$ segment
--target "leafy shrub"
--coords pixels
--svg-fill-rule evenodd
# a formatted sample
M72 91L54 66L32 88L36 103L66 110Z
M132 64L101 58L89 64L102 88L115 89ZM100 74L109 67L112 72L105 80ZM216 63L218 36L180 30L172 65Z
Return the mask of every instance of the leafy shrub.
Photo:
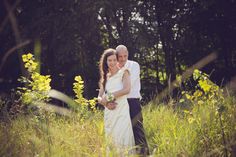
M199 70L195 70L193 76L196 81L198 81L195 91L184 91L181 99L173 105L171 101L169 104L162 105L150 104L144 111L144 122L148 139L152 152L157 156L232 156L233 149L236 144L236 111L235 100L233 96L228 96L224 94L222 89L221 89L209 79L208 75L201 72ZM187 105L191 106L187 108L175 107L177 105Z
M20 96L21 94L21 99L24 104L29 104L33 102L34 101L48 101L49 98L48 93L49 92L51 88L50 84L51 80L50 75L42 75L37 72L37 66L39 66L37 62L35 61L34 56L30 53L22 55L22 59L24 63L24 65L28 72L29 76L30 77L22 77L18 80L23 83L24 83L25 87L18 87Z

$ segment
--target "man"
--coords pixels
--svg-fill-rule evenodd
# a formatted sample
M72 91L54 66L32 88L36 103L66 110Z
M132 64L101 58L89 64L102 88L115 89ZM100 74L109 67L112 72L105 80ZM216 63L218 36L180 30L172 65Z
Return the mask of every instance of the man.
M140 67L138 63L134 61L128 60L128 51L127 47L123 45L120 45L116 47L116 51L119 64L119 67L124 67L124 66L129 69L130 73L131 81L131 88L130 92L127 97L128 97L128 101L130 110L130 115L133 127L134 136L135 140L135 144L139 147L137 150L139 154L145 156L149 154L149 151L147 143L144 132L143 123L143 119L141 111L141 106L140 102L141 96L140 91L141 87L140 78Z

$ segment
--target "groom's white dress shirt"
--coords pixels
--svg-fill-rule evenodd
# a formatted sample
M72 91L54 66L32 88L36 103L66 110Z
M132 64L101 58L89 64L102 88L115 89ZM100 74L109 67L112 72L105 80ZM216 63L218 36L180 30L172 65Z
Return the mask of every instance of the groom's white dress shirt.
M140 92L141 88L140 77L140 67L138 63L134 61L128 60L127 61L125 65L126 68L130 71L131 83L131 88L130 93L126 96L129 98L137 98L141 99L141 95Z

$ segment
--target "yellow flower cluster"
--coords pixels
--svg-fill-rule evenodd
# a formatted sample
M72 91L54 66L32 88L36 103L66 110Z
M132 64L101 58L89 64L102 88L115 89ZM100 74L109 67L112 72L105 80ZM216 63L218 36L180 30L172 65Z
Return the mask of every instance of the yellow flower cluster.
M199 80L199 85L203 90L203 91L207 93L208 92L210 91L211 87L212 86L208 84L207 80Z
M77 82L73 83L73 89L76 95L76 97L75 101L80 104L82 105L86 105L87 103L86 99L83 97L84 82L81 77L82 76L77 76L76 75L75 80Z
M84 108L89 106L94 112L96 109L95 107L96 103L96 98L90 99L92 100L87 100L87 99L83 97L84 87L84 82L81 77L82 76L77 76L76 75L75 80L77 82L73 83L73 91L74 91L76 95L75 97L76 97L75 101L79 104L82 105L83 109Z
M51 79L49 75L44 76L39 74L40 73L34 72L36 73L33 73L31 77L32 79L32 90L37 90L41 92L49 91L51 89L50 85Z
M189 100L193 102L194 101L201 99L202 101L199 101L198 105L199 104L203 104L203 102L203 101L208 100L211 100L208 98L212 98L216 96L218 97L220 91L218 86L212 82L207 74L201 72L200 70L196 69L195 68L193 75L193 79L197 81L198 83L197 87L199 87L199 89L198 89L192 94L189 92L184 91L181 93L186 95L184 96Z
M217 106L223 99L222 89L218 88L220 87L218 86L210 80L208 75L196 69L193 74L193 79L199 83L196 86L197 89L193 92L187 91L182 91L182 95L190 102L195 105L201 105L199 106L209 104L213 105L213 107ZM188 120L189 123L191 123L195 121L195 120L192 116L191 112L187 111L184 111L186 115L189 115ZM182 98L178 101L182 104L185 100L186 99ZM216 110L215 114L218 114L218 111Z
M35 71L38 65L38 63L36 63L34 58L32 54L30 53L22 55L22 59L24 63L25 68L31 73Z
M26 87L20 88L18 89L21 89L21 95L22 99L25 104L29 104L33 101L42 101L40 100L46 101L48 98L48 93L51 88L50 84L51 80L50 76L48 75L45 76L40 74L36 71L38 64L35 60L34 57L31 53L26 54L22 55L22 59L24 63L24 65L28 72L29 72L30 78L28 78L22 77L20 80L25 83Z

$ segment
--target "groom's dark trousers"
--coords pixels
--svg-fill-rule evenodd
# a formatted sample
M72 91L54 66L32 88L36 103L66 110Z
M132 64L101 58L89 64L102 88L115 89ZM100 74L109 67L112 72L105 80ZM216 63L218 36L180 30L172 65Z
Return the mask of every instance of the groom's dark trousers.
M138 154L142 155L144 156L149 155L149 150L147 142L144 131L143 124L143 118L141 110L141 106L139 98L128 98L128 102L130 110L130 115L132 123L134 136L135 142L135 144L140 148L137 148Z

